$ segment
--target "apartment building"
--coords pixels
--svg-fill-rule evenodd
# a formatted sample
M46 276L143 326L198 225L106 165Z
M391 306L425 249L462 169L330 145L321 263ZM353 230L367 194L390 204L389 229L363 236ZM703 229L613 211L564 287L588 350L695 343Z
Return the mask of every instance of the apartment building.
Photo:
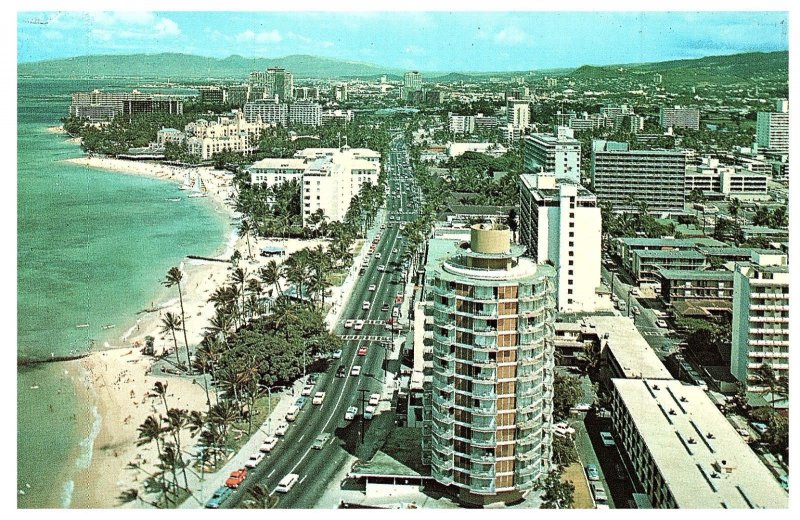
M212 158L215 154L227 151L232 152L250 152L255 148L262 131L272 126L266 123L256 122L247 122L241 111L235 111L229 115L219 116L216 121L210 121L203 119L187 124L185 128L186 142L189 153L198 156L203 160Z
M768 194L768 184L769 176L751 171L739 166L733 166L721 165L718 159L707 157L700 157L700 164L687 165L684 190L687 195L694 190L700 190L709 195L715 195L742 197L751 199L756 198L766 198Z
M623 266L630 271L632 270L634 252L638 250L691 250L701 247L726 247L725 243L712 238L700 237L702 238L692 238L678 239L670 238L620 237L612 240L612 247L614 252L621 260Z
M183 101L162 96L141 93L136 90L129 92L106 92L96 89L90 92L76 92L72 94L72 101L69 108L69 116L88 119L92 123L112 121L119 114L162 113L183 114Z
M776 103L777 112L758 112L756 124L756 142L760 151L764 151L769 153L788 154L789 148L789 123L788 100L778 100Z
M639 211L637 204L643 202L647 204L649 212L683 212L685 199L684 186L686 171L686 152L674 150L628 150L627 144L600 140L594 140L591 158L591 180L594 192L600 201L609 201L615 211Z
M663 301L671 305L680 302L699 300L721 300L732 302L733 298L733 272L728 270L679 270L663 268L657 271L661 289L660 294Z
M461 115L449 113L448 116L448 127L450 132L456 134L470 134L474 132L475 128L475 117L470 115Z
M789 273L787 256L754 252L751 261L736 264L733 293L733 311L731 345L731 372L745 387L748 394L766 394L770 389L758 385L755 373L763 365L769 365L778 378L789 378ZM788 407L788 395L785 401L776 396L765 396L768 402L775 400L778 407Z
M530 124L530 105L528 101L516 99L507 100L508 122L509 124L518 129L524 129Z
M433 323L433 368L431 410L431 474L438 483L458 488L460 502L474 504L517 501L532 490L536 482L550 470L552 451L552 413L554 354L552 341L555 306L553 295L554 269L548 265L538 265L523 257L524 247L512 244L510 230L505 225L477 224L471 227L469 249L458 249L426 270L426 292L432 301Z
M695 108L677 107L660 107L659 123L662 128L684 128L698 131L699 127L700 114L699 109Z
M290 104L288 111L288 119L290 124L295 125L314 126L312 127L320 126L322 122L322 109L321 105L312 101L298 101Z
M538 263L552 262L558 273L556 281L558 310L562 312L590 312L596 310L596 292L600 284L601 236L601 216L596 197L580 185L556 181L555 175L547 174L522 174L519 179L520 201L519 224L519 242L527 248L527 254Z
M244 116L247 121L252 123L258 122L274 124L278 124L285 127L288 123L288 104L277 101L277 97L272 99L259 99L249 102L244 105Z
M558 126L554 134L532 134L524 137L524 166L526 171L535 172L541 171L554 173L557 179L563 179L576 183L580 183L580 163L581 149L580 142L575 139L571 129Z
M788 508L788 496L773 475L700 387L684 385L673 379L613 379L611 415L613 431L619 451L625 454L633 478L648 497L652 508L669 509L743 509Z

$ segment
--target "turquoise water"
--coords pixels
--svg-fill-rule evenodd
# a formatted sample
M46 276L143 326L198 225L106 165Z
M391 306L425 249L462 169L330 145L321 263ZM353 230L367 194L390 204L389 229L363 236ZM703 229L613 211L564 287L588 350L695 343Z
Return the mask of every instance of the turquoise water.
M82 155L78 146L45 129L58 124L69 103L69 94L75 90L124 86L59 80L20 80L18 84L18 171L17 342L18 356L37 358L85 351L93 340L98 347L106 341L119 344L118 338L134 323L136 312L167 294L159 285L169 267L178 265L187 254L211 255L220 252L230 231L229 224L207 199L185 199L175 204L164 199L178 195L177 186L169 182L111 173L63 163L63 159ZM18 428L17 436L18 490L18 507L68 507L72 474L89 463L91 443L100 419L94 415L92 403L74 391L80 374L69 365L55 363L19 369L17 382Z

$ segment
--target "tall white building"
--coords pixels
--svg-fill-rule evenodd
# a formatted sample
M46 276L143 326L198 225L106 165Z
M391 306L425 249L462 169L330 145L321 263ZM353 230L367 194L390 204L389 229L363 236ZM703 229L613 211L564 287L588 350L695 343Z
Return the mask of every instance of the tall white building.
M449 132L456 134L470 134L474 132L475 126L475 117L471 115L461 115L449 113L448 115L449 125Z
M559 312L590 312L596 310L596 290L600 286L601 242L601 213L595 196L580 185L556 182L556 178L551 174L524 174L519 177L520 201L519 226L520 243L527 247L528 254L538 263L550 262L556 267L557 301Z
M529 125L530 121L530 106L528 101L524 101L511 99L507 101L508 119L508 123L513 125L516 129L523 129Z
M262 131L274 125L260 121L248 122L240 111L234 111L232 116L219 116L215 122L201 119L186 125L185 129L186 143L189 153L198 156L203 160L209 159L215 154L227 151L232 152L248 152L255 148Z
M576 183L580 182L580 172L581 146L579 141L575 139L571 129L559 126L553 134L532 134L524 138L524 166L527 171L535 172L542 171L554 173L557 179L565 179Z
M789 146L789 124L788 101L784 99L776 101L776 112L757 112L756 137L756 142L759 148L771 152L788 154Z
M420 90L422 87L422 75L417 71L410 71L405 73L404 78L404 87L407 91L411 91Z
M300 101L290 104L288 111L288 119L290 124L310 126L320 126L322 117L322 109L321 105L312 101Z
M344 146L340 148L309 148L298 151L292 159L269 158L256 162L248 168L252 184L263 184L270 186L292 180L300 180L302 188L303 225L312 214L321 209L329 221L342 221L349 207L352 197L358 194L366 184L377 184L380 170L380 154L372 150Z
M770 255L753 252L751 262L737 264L734 276L733 307L731 345L731 374L745 385L748 394L769 392L767 388L758 386L755 377L756 370L765 364L770 366L777 377L788 378L789 364L789 272L786 256L779 254Z
M274 123L286 126L288 122L288 108L286 103L282 103L276 99L260 99L246 103L244 106L244 113L245 119L249 122L255 122Z
M674 128L686 128L695 130L699 129L700 114L698 108L676 107L661 107L660 112L660 127L665 128L671 127Z

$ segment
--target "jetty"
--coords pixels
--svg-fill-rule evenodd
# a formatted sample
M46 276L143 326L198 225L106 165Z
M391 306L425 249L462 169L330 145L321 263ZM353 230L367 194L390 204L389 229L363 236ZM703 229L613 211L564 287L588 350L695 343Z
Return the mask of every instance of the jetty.
M46 363L62 362L75 360L90 356L89 351L77 354L45 357L41 358L17 358L17 366L28 366Z
M187 255L187 258L197 260L209 261L225 263L230 263L230 260L215 258L201 256L195 255Z

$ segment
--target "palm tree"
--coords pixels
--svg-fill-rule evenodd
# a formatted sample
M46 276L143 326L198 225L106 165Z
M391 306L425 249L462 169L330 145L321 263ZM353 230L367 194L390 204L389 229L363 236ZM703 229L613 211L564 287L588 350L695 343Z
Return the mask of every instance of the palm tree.
M235 283L239 285L240 289L241 303L240 312L243 316L244 312L245 290L245 284L247 277L247 272L241 268L237 267L232 274L232 278Z
M185 469L185 464L183 463L182 454L180 434L183 428L189 425L189 418L187 410L172 408L167 411L167 423L169 430L172 434L177 451L176 456L180 458L180 463L186 488L188 489L188 482Z
M225 438L227 434L228 427L239 417L238 409L233 405L232 401L224 400L213 406L207 416L207 421L211 424L217 427L222 437Z
M250 499L244 501L245 508L252 509L263 509L272 508L277 502L277 497L272 496L266 487L261 484L257 484L247 489L247 493Z
M181 329L182 322L180 317L177 316L170 312L167 312L162 318L160 332L163 333L171 333L173 338L176 355L176 366L180 366L181 363L178 355L179 351L175 331Z
M161 398L164 405L166 411L168 412L169 409L166 398L167 393L168 383L166 382L156 381L154 384L154 392Z
M253 257L251 249L250 240L250 234L253 230L253 227L249 219L242 219L238 231L239 237L245 237L247 243L249 258L252 260Z
M779 377L770 365L764 363L754 371L754 384L759 387L766 388L770 396L770 405L775 412L775 404L780 398L788 395L788 381L784 378Z
M183 275L181 271L178 267L172 267L168 272L163 283L168 288L175 286L177 286L179 291L179 297L181 312L181 321L185 324L185 314L182 296L182 291L181 282L183 278ZM189 368L189 373L192 374L191 369L191 363L189 351L187 335L185 327L184 327L183 332L188 364Z
M728 206L728 210L730 214L733 218L735 222L738 222L738 216L741 209L741 201L737 198L731 198Z
M280 286L281 274L282 272L280 267L275 260L270 260L265 266L259 269L259 276L264 284L270 286L270 285L275 287L277 296L282 294L282 290Z
M159 419L150 414L145 420L137 429L139 433L136 445L143 446L155 442L159 459L162 457L161 435L164 433ZM165 497L169 500L165 476L163 472L160 474L161 480L161 485L165 492Z

